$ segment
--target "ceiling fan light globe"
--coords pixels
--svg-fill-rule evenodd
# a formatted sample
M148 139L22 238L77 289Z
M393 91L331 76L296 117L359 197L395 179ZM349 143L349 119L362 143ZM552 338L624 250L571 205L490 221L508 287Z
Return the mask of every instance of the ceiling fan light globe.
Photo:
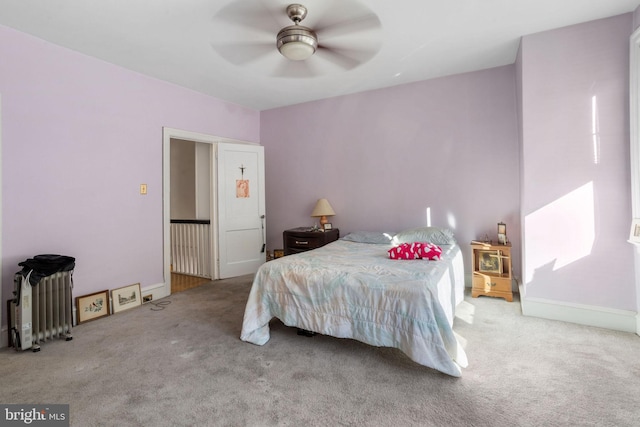
M280 53L288 59L296 61L305 60L312 56L316 50L313 47L306 43L297 41L294 41L283 44L280 48Z

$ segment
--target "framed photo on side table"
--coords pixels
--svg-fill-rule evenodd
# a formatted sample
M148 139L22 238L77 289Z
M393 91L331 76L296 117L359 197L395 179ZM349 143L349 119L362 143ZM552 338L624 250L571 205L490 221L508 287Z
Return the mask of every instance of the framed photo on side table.
M500 222L497 224L498 236L498 243L501 245L505 245L507 244L506 225L505 223Z
M478 270L483 273L502 274L502 258L501 254L499 250L478 250Z
M76 297L76 302L77 324L80 324L106 316L110 315L109 294L108 290L98 292L84 296Z
M139 306L141 305L141 297L140 282L135 284L112 290L112 295L113 313L115 313Z
M332 228L332 224L330 223L325 223L323 226L323 230L331 230Z

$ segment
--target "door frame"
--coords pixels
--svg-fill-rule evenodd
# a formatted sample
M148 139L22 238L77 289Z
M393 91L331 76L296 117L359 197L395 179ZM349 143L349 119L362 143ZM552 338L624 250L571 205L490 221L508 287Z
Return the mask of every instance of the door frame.
M630 114L630 154L632 218L640 218L640 197L637 192L640 191L640 121L638 117L640 113L640 28L637 28L630 38L630 63L629 98L630 102L629 106ZM634 243L634 261L635 277L636 299L636 334L640 335L640 245Z
M257 143L233 139L167 127L163 127L163 164L162 168L163 174L163 270L164 284L161 290L157 289L158 293L153 295L154 300L171 294L171 245L170 222L171 218L170 211L170 149L171 139L177 139L210 144L212 145L211 156L211 186L210 211L212 216L217 217L217 161L217 143L223 143L257 145ZM219 279L218 250L218 228L217 219L213 218L210 226L211 234L211 252L213 260L212 280Z

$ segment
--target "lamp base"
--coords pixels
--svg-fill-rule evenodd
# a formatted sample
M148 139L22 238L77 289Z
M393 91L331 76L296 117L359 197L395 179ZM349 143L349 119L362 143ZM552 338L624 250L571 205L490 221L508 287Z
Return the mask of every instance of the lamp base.
M324 225L329 222L326 216L321 216L320 219L320 226L323 230L324 229Z

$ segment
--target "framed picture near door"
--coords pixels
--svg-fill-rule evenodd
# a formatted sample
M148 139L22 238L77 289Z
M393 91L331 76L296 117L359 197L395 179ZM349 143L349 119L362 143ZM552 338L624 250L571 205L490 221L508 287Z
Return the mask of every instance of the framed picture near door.
M135 284L112 290L112 295L113 313L119 312L142 305L141 304L141 297L140 282Z

